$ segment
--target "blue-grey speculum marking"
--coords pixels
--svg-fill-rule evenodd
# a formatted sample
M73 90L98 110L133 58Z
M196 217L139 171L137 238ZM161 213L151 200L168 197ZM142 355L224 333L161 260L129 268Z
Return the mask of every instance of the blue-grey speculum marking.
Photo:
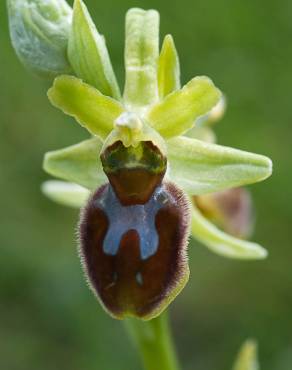
M149 201L143 205L122 206L115 194L111 186L108 185L99 199L95 201L95 206L103 210L108 217L109 225L106 235L103 242L103 252L110 255L117 255L122 237L130 230L136 230L139 236L140 242L140 253L142 259L146 259L155 254L158 248L159 243L159 239L155 224L156 214L162 208L167 205L168 202L173 202L172 196L166 192L163 186L158 186Z

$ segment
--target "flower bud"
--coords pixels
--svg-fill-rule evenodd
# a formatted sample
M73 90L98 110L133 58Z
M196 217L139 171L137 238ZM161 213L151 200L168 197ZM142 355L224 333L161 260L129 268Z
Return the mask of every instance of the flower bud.
M71 69L67 57L67 51L68 37L71 24L72 14L72 10L65 0L7 0L9 19L9 25L11 38L13 46L19 58L24 65L35 73L43 77L53 77L59 74L68 73Z
M252 231L254 220L252 202L250 194L245 188L233 188L227 190L215 193L192 197L196 205L200 210L204 216L226 232L236 237L245 239L249 237Z
M164 183L157 187L148 201L144 204L139 204L128 206L123 206L116 195L111 185L105 185L99 188L93 195L82 213L80 227L80 249L85 270L92 288L107 311L115 318L123 318L127 316L133 316L145 319L150 319L160 314L182 289L188 280L189 272L186 251L190 220L190 216L187 198L173 183Z

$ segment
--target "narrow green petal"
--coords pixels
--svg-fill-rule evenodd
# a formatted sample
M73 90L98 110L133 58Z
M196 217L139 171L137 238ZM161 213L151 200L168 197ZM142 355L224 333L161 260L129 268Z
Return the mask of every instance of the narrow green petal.
M159 97L162 98L174 91L180 89L180 68L178 55L175 46L173 39L171 35L167 35L164 39L161 52L159 57L158 64L158 79Z
M114 121L124 110L123 106L113 99L102 94L97 90L79 79L71 76L65 76L65 75L56 78L53 85L48 92L48 96L51 103L56 107L60 109L65 113L73 117L92 134L100 137L105 139L114 127Z
M159 54L159 13L154 10L145 11L137 8L133 8L128 11L126 17L126 35L125 56L126 76L124 96L124 100L128 106L146 106L158 100L157 67L157 62Z
M270 159L264 156L205 142L187 137L178 137L167 141L169 166L169 173L170 178L191 195L197 195L214 192L229 188L236 187L261 181L270 176L272 172L272 163Z
M174 92L169 95L162 101L154 105L147 115L147 117L150 123L160 134L166 138L169 138L180 135L193 127L196 119L211 110L214 105L218 102L221 96L221 92L216 88L210 79L204 76L200 76L193 79L180 90Z
M259 370L259 366L257 356L257 343L253 340L247 340L242 346L240 350L232 370Z
M264 259L267 255L267 251L258 244L233 237L218 229L215 225L211 223L201 214L197 208L193 204L192 219L192 236L199 241L216 254L229 258L240 259Z
M106 45L104 37L99 34L95 26L85 5L82 0L75 0L73 11L73 18L71 30L69 37L68 52L69 59L77 76L81 78L86 82L95 87L103 94L119 100L121 96L117 81L114 73Z
M42 184L42 192L50 199L59 204L67 206L74 208L80 208L85 205L90 193L87 189L76 184L67 182L53 180L49 180Z
M93 190L99 186L107 182L107 179L103 171L99 156L102 147L102 143L97 137L63 149L49 152L45 156L43 166L45 171L51 175L80 185L88 189Z

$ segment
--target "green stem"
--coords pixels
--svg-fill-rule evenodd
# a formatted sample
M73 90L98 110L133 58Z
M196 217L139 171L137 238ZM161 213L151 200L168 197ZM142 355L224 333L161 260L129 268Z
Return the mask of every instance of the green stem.
M168 315L164 313L151 321L144 321L136 319L128 319L126 322L126 327L128 331L138 348L142 357L145 369L148 370L179 370L179 368L169 326Z

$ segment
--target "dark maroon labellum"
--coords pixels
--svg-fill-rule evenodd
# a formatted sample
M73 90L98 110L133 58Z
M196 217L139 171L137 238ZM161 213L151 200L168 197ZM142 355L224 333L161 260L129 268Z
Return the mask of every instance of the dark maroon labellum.
M110 184L100 187L93 195L82 213L80 225L80 232L81 252L85 269L92 287L106 309L116 318L122 318L129 315L144 318L154 317L178 292L183 286L188 274L186 248L189 225L189 209L186 197L173 183L164 183L157 185L145 204L123 205Z

